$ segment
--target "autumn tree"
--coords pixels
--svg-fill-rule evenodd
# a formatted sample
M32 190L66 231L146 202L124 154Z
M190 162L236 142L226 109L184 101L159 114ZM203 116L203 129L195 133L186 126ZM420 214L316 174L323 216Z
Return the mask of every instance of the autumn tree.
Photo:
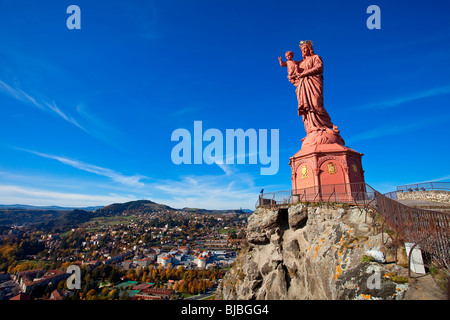
M119 297L119 293L117 289L112 289L114 290L110 291L108 297L113 300L117 300Z
M86 300L96 300L98 296L97 293L98 292L94 289L91 289L91 290L87 292L86 296Z
M144 271L141 279L141 282L147 282L148 278L148 274L147 271Z

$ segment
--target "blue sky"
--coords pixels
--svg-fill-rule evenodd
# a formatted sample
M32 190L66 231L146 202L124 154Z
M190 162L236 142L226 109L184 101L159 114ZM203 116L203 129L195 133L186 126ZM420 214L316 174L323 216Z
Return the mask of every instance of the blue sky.
M448 126L450 115L450 23L448 17L450 6L446 1L285 1L180 1L104 1L66 0L48 1L2 0L0 7L0 204L14 204L78 206L101 205L139 199L147 199L176 207L225 208L253 208L261 187L268 192L291 189L289 158L299 150L305 133L301 118L297 115L295 89L286 79L286 69L279 66L277 58L289 50L294 51L294 59L300 59L299 40L314 40L314 51L324 59L325 107L349 147L362 153L366 182L381 192L393 191L397 185L433 180L450 181ZM279 129L279 169L277 175L260 175L261 164L173 164L170 151L177 143L170 140L173 130L184 128L193 133L194 121L202 121L203 129L215 128L224 133L226 129ZM68 30L66 8L73 3L81 8L81 30ZM368 30L366 8L373 3L381 8L381 30Z

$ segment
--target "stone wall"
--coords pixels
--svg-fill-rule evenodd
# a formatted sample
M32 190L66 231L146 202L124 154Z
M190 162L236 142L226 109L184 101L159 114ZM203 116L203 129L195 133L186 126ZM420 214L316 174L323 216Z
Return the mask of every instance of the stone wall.
M450 191L433 190L429 190L427 191L423 191L401 192L397 192L397 199L400 200L415 200L430 201L442 203L450 203Z
M247 238L249 246L241 251L234 265L224 277L216 292L216 299L233 299L246 300L250 299L273 300L310 299L351 299L372 298L393 299L400 298L405 290L405 285L396 284L383 275L387 272L386 265L367 261L366 252L371 249L383 249L389 257L390 248L383 245L380 234L374 235L371 226L372 221L369 213L359 207L297 204L285 209L273 208L258 208L248 219ZM391 272L408 272L405 268L392 264ZM380 283L375 289L370 284L375 274L375 270L379 272L376 276ZM401 251L398 256L402 257Z

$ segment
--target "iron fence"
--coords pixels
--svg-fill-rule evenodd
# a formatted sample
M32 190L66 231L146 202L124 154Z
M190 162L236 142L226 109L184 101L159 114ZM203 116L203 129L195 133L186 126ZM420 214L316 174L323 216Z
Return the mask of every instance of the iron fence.
M256 206L273 205L286 205L304 202L334 202L354 204L361 204L365 205L375 200L375 190L365 183L350 183L348 184L337 184L317 186L301 189L280 191L260 194Z
M446 190L450 191L450 182L423 182L425 183L411 184L397 187L397 191L404 192L420 191L433 190Z
M396 201L398 191L393 192L383 195L365 183L352 183L348 184L337 184L293 190L265 193L261 193L255 206L282 206L299 203L309 202L344 203L355 205L378 212L383 218L382 228L384 232L384 224L388 225L396 234L394 242L400 237L405 242L410 242L420 246L421 250L426 252L449 272L450 270L450 215L443 212L436 212L407 206ZM443 188L450 184L446 183L435 184L430 182L429 187L436 189L438 187Z
M422 250L428 252L432 257L435 260L450 271L450 215L444 212L437 212L408 206L398 202L377 192L376 195L376 205L375 209L384 219L384 223L388 224L396 233L402 236L405 241L419 245Z

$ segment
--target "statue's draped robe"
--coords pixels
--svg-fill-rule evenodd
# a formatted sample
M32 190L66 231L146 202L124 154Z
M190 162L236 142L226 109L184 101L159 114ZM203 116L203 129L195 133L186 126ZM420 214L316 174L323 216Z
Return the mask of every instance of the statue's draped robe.
M307 134L317 131L323 131L327 129L332 129L333 125L329 116L324 107L323 98L323 62L319 55L311 55L299 62L299 70L305 77L300 78L296 85L297 87L296 91L298 100L298 114L302 116L305 129Z

